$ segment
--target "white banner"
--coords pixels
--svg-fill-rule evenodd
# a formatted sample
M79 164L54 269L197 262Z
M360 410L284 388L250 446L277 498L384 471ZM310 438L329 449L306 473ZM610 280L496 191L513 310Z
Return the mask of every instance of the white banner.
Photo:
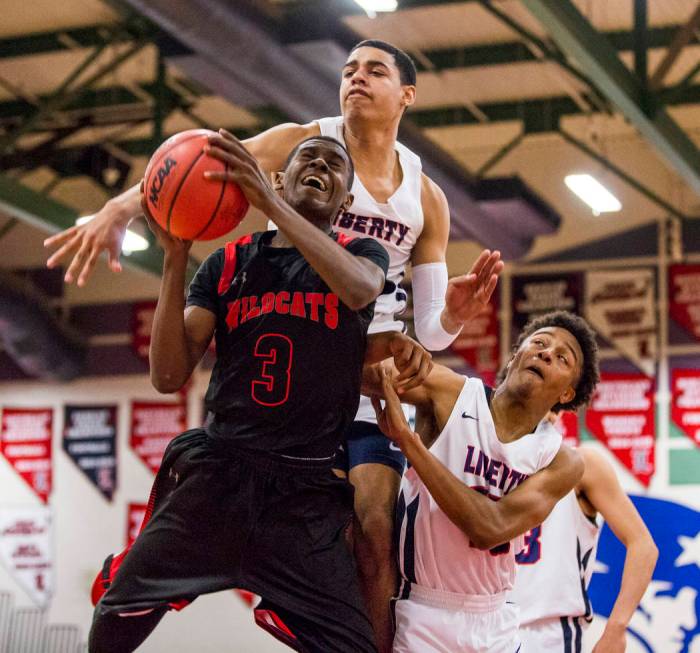
M53 565L50 509L45 506L1 506L0 511L0 560L7 568L12 576L27 593L38 607L46 607L51 597L53 586Z
M657 353L657 323L655 306L654 275L651 269L639 268L621 271L608 271L590 272L586 273L585 296L585 304L586 318L598 333L612 344L623 356L629 360L648 376L654 376Z

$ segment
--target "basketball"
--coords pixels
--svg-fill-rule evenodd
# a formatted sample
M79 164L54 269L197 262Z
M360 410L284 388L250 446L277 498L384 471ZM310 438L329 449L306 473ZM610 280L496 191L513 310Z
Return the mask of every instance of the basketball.
M229 166L203 151L208 142L207 137L216 133L205 129L196 129L182 132L166 140L157 150L149 161L144 178L144 190L145 200L150 214L164 230L173 236L186 240L211 240L225 235L239 224L247 212L249 204L240 188L235 183L206 180L202 174L206 171L225 170Z

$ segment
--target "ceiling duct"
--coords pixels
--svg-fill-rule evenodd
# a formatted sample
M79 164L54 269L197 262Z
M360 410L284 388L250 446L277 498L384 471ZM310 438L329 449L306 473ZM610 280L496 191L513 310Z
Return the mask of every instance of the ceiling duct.
M265 104L276 106L292 120L304 123L319 117L338 114L339 109L337 64L345 59L346 48L336 40L315 40L285 44L239 4L220 0L192 0L187 3L174 3L170 0L126 0L129 5L155 22L195 53L167 58L178 68L215 92L240 106L251 108ZM550 210L537 218L537 206L533 210L534 222L521 226L512 213L496 214L502 219L494 220L492 206L486 210L475 201L473 180L453 158L424 136L418 128L404 119L398 138L421 157L424 171L445 191L451 212L451 237L455 239L473 239L491 248L500 249L505 258L515 260L525 255L537 235L550 232L558 226L559 218Z
M70 380L79 376L84 367L87 353L87 347L78 334L66 327L58 321L45 296L41 293L29 282L3 269L0 273L0 339L5 350L26 375L37 378L55 380Z

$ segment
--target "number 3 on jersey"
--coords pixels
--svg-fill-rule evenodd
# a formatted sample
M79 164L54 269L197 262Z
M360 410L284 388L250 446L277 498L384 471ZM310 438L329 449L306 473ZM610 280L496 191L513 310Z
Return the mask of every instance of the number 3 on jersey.
M525 548L516 555L516 562L519 564L533 564L539 561L541 556L541 544L540 540L541 536L542 526L537 526L525 534L524 540L525 544Z
M252 398L259 404L270 407L279 406L288 400L290 385L290 374L293 357L293 345L291 340L286 336L279 334L265 334L257 340L254 351L254 357L261 359L262 364L260 373L257 379L252 381L251 388Z

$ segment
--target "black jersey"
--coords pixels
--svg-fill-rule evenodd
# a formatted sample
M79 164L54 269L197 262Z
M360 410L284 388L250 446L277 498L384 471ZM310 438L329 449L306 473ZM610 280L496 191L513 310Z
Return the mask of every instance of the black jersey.
M271 247L269 243L276 232L264 232L247 236L218 250L203 263L191 284L187 304L206 308L216 314L216 361L206 396L206 408L216 416L209 428L210 435L221 442L230 441L240 447L288 455L312 457L332 456L357 411L368 327L372 319L374 304L355 312L344 305L296 249ZM371 259L386 273L389 261L386 251L374 240L333 234L332 238L354 255Z

